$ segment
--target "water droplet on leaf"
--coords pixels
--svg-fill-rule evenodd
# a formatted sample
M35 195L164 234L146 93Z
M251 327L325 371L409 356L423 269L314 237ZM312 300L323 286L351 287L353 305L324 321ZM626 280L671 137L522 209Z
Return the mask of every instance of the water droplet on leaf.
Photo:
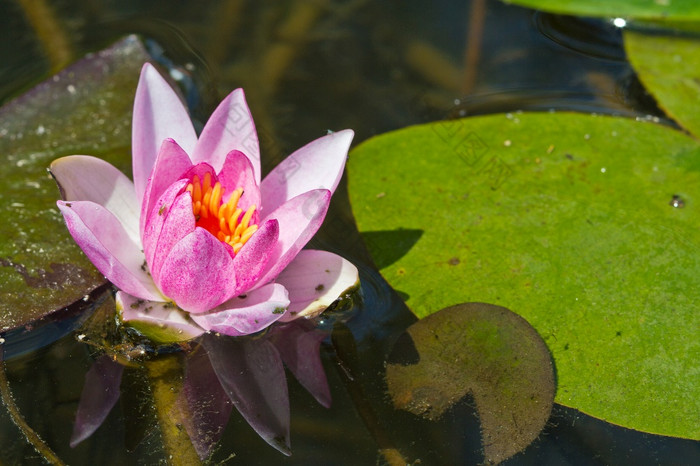
M678 195L674 195L669 203L669 205L670 205L675 208L681 208L685 207L685 201Z

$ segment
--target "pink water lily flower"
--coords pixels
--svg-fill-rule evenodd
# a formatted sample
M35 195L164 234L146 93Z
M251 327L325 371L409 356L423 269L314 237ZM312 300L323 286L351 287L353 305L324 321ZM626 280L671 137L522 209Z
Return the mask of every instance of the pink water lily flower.
M357 268L342 258L326 251L301 250L320 227L342 173L353 133L350 129L328 134L295 151L261 181L260 154L257 133L242 90L235 90L220 103L198 138L187 112L175 92L152 65L144 65L135 96L132 139L133 181L102 159L78 155L55 159L50 170L58 183L63 199L57 203L73 238L96 267L119 289L116 299L122 318L138 328L149 328L154 338L169 341L191 339L209 330L233 336L255 333L277 321L317 315L358 280Z

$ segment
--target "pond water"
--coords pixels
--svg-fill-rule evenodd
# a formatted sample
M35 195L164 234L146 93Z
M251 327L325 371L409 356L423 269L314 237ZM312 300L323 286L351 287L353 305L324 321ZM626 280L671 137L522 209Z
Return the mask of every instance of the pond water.
M623 53L619 29L608 21L556 16L504 4L496 0L461 2L445 0L432 2L406 1L369 2L364 0L255 2L239 0L177 1L6 1L0 19L0 100L3 104L83 55L103 48L129 34L139 34L158 63L177 72L193 117L203 123L221 97L237 87L243 87L260 132L265 173L296 148L332 130L355 129L355 144L381 133L419 123L479 114L553 109L658 118L664 115L642 88ZM416 319L375 270L354 224L344 181L337 191L325 224L310 245L338 253L359 265L363 293L345 323L354 337L357 353L346 343L325 341L322 353L333 400L331 409L322 408L290 375L291 435L292 456L285 457L260 439L243 418L234 413L211 460L212 464L384 464L389 458L379 450L397 448L408 462L418 464L476 464L483 460L473 401L465 398L435 423L392 409L383 378L384 361L400 333ZM75 320L53 329L47 346L24 331L25 344L4 364L8 383L22 417L67 464L167 464L141 372L126 370L121 401L93 436L72 450L69 441L85 375L95 358L92 349L71 332ZM697 442L649 435L612 425L556 404L542 435L524 451L507 460L505 464L691 464L700 454ZM25 440L4 408L0 413L0 464L45 464L39 453ZM327 327L340 317L331 315Z

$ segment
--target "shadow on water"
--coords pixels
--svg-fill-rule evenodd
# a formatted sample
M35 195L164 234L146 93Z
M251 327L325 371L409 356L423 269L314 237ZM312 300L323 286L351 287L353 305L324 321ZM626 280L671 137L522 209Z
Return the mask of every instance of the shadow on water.
M575 465L582 464L608 465L613 464L654 465L667 464L690 465L696 463L700 455L700 445L696 441L654 435L623 428L586 415L574 409L556 404L553 410L547 426L538 439L523 452L502 464L512 465L569 464Z

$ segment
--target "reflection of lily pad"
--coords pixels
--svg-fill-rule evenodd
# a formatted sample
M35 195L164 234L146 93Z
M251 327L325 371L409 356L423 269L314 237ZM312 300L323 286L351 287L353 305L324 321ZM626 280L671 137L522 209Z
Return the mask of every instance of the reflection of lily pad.
M429 419L437 419L458 400L469 394L473 396L481 423L484 452L487 462L500 462L525 448L538 436L549 417L554 397L554 374L548 349L535 330L522 318L502 307L483 303L469 303L446 308L413 324L397 342L391 355L386 374L389 392L396 406ZM415 354L414 361L404 361L407 354Z
M700 138L700 111L698 111L698 101L700 97L700 37L665 36L657 34L645 34L628 30L624 34L626 52L640 79L656 99L659 105L682 126L696 136Z
M0 152L2 159L0 166L0 214L4 220L0 223L0 330L19 326L78 300L102 283L104 279L89 262L71 239L55 204L59 191L45 170L51 161L58 156L76 153L100 154L118 166L126 169L129 162L131 104L141 65L149 58L137 38L129 37L108 49L90 56L58 74L0 109Z
M619 118L570 114L517 114L487 116L413 127L376 137L355 148L349 159L349 188L351 201L360 231L423 230L422 236L407 253L380 271L393 287L408 294L407 304L419 317L458 302L483 301L506 306L527 319L547 342L558 370L556 401L614 423L643 431L699 439L700 387L697 370L700 287L700 144L679 131L649 123ZM372 254L393 255L367 244Z

